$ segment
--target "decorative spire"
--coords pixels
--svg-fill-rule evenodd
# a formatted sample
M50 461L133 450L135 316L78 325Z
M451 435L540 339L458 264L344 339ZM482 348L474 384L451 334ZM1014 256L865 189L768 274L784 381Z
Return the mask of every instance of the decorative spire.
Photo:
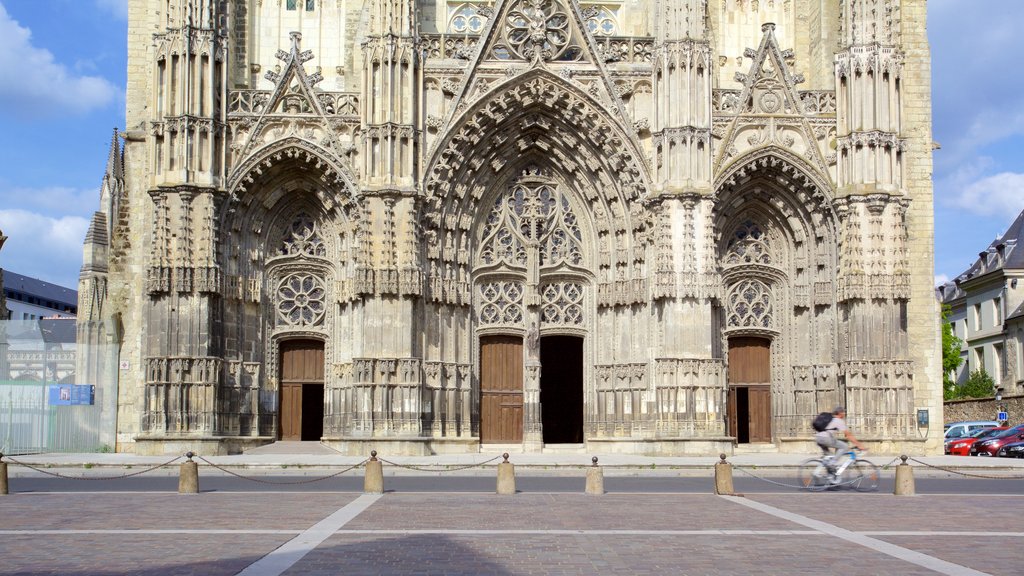
M113 130L105 175L110 178L123 179L124 175L123 162L123 153L118 142L119 132L117 127L114 127Z

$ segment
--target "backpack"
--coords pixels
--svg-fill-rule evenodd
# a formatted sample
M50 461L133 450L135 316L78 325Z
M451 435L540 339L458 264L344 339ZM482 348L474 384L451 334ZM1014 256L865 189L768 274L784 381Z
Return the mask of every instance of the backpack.
M812 420L812 427L815 431L820 432L825 431L833 418L832 412L821 412Z

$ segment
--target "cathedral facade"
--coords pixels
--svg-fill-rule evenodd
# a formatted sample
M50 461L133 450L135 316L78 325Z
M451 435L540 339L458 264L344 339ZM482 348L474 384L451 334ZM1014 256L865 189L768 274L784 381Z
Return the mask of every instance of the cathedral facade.
M424 454L504 449L671 454L811 450L813 414L843 404L859 436L883 450L939 450L941 407L937 304L933 293L930 75L924 0L130 0L126 130L115 136L99 209L88 234L80 286L79 341L116 344L120 360L106 381L116 382L119 451L227 453L278 440L318 440L347 453ZM102 382L105 362L84 356L78 372Z

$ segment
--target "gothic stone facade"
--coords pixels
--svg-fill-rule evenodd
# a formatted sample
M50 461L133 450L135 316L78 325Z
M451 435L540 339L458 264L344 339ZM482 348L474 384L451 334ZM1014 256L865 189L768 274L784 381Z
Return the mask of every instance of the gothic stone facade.
M191 449L224 453L279 439L318 439L343 451L421 454L484 450L494 445L529 451L558 443L592 451L658 454L715 453L735 448L810 451L813 414L844 403L859 434L883 450L936 451L939 431L917 426L918 409L941 421L937 307L932 288L932 212L929 65L924 0L457 0L130 0L127 127L112 149L101 207L87 241L81 285L82 339L120 345L118 450L153 453Z

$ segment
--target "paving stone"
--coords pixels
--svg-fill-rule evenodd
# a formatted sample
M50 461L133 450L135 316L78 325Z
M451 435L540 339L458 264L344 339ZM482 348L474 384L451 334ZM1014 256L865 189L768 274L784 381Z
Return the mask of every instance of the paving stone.
M493 494L390 494L345 526L349 529L432 529L441 526L451 529L488 529L495 530L521 528L527 525L532 529L558 529L605 530L617 529L676 530L739 528L748 529L801 529L788 521L765 515L751 515L750 510L730 503L713 495L691 494L640 495L530 494L518 494L512 497Z
M157 535L91 534L57 535L0 535L0 574L13 575L111 576L116 575L155 576L232 576L294 536L288 535L259 535L243 534L203 535L187 534Z
M33 529L246 529L252 528L273 529L305 529L356 498L355 494L325 494L276 493L255 495L238 493L162 494L158 493L140 494L96 493L76 494L63 493L59 494L21 494L11 497L0 498L0 529L14 530Z

